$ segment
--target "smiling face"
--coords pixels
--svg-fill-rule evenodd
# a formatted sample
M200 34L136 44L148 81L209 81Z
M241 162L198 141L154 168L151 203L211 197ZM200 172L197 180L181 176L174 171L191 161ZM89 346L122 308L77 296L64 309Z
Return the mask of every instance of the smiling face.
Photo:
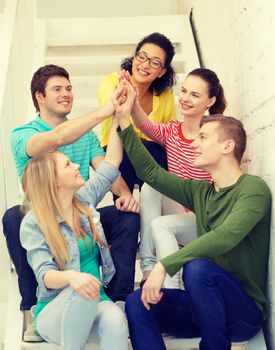
M209 93L208 84L204 80L197 76L193 75L189 75L185 80L182 85L181 91L179 95L179 106L181 114L185 116L195 116L202 117L207 109L215 103L216 99L215 97L209 98Z
M81 175L79 169L80 168L79 164L72 163L68 157L63 154L59 152L56 152L55 157L56 166L57 180L57 187L60 189L71 190L75 191L79 189L85 182L85 181Z
M219 130L219 122L210 122L204 124L201 128L198 136L191 145L191 148L194 150L195 154L194 166L209 172L214 168L218 166L222 156L225 152L226 148L227 140L221 141Z
M63 117L69 114L71 110L74 97L72 91L72 86L70 82L67 78L59 76L54 76L47 81L45 89L45 96L40 92L37 91L35 95L40 108L41 114L45 114L58 117Z
M135 82L139 84L151 84L155 79L159 78L165 74L167 68L160 67L157 69L152 68L150 65L149 60L147 60L144 62L139 62L134 56L132 67L132 76ZM154 44L146 43L140 48L139 52L145 53L149 59L159 60L162 65L165 65L166 54L164 50L160 47Z

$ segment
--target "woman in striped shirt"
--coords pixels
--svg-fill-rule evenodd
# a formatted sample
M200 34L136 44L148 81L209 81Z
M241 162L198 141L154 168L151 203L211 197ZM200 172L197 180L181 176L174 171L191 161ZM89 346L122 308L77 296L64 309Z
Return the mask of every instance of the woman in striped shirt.
M141 108L137 98L132 110L132 116L135 124L140 130L154 141L164 146L167 152L168 170L178 176L185 179L191 178L200 180L211 181L211 177L203 171L194 167L193 163L195 155L190 145L198 134L201 119L207 110L211 114L222 114L226 106L223 89L215 72L208 69L198 68L189 73L182 85L179 97L179 107L183 120L172 120L167 124L151 122ZM194 213L159 193L145 183L140 194L141 212L141 241L140 245L141 267L143 274L143 281L147 278L156 261L172 253L178 249L178 245L185 245L196 237L196 221ZM180 272L172 278L168 276L164 285L168 288L179 288Z

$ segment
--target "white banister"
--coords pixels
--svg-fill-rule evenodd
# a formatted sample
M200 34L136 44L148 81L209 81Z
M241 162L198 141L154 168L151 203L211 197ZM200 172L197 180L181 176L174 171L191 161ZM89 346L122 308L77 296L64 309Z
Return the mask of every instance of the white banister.
M0 114L2 109L3 100L7 75L10 52L12 44L13 31L14 27L15 19L17 4L17 0L8 0L10 1L5 1L5 5L4 10L0 18L0 53L1 51L0 60ZM0 116L1 119L1 113Z

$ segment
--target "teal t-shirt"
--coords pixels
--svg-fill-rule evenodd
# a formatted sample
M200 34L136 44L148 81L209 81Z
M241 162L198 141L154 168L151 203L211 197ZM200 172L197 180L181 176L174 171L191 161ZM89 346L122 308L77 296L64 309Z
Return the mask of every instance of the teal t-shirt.
M22 175L25 167L31 158L26 153L26 147L29 140L32 136L39 133L51 131L53 128L47 124L40 118L38 113L36 119L24 125L17 127L12 131L10 143L11 149L15 162L16 168L21 181L22 179ZM89 180L89 167L92 160L98 156L104 156L105 154L96 135L92 130L84 135L78 140L71 144L60 147L59 150L71 159L71 161L80 165L80 172L85 180Z
M99 269L99 259L100 257L99 252L99 248L97 244L93 245L92 239L91 235L86 234L87 243L85 242L83 238L78 239L78 245L80 253L80 266L81 272L84 272L89 273L95 277L101 282L100 293L100 301L106 300L110 300L110 299L106 294L103 288L102 280L101 277Z
M77 241L79 249L80 257L80 271L82 272L89 273L95 277L101 282L100 293L100 301L105 301L110 299L106 294L104 290L100 273L99 266L99 248L96 243L93 247L93 243L91 235L86 234L87 243L83 238L79 238ZM34 319L35 329L36 327L36 320L38 315L49 302L37 302Z

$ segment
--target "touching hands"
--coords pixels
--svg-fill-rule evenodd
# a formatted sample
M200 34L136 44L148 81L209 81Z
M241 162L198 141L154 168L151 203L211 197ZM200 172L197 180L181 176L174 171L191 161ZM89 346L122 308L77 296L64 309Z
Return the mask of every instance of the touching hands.
M115 108L115 117L119 119L120 127L123 121L123 124L130 124L130 116L132 107L136 97L136 93L134 88L133 87L129 82L127 79L123 78L120 83L119 87L118 87L121 92L119 95L113 96L112 100ZM124 95L125 89L126 87L126 92Z
M129 192L125 192L118 198L116 199L115 204L116 208L121 211L128 212L139 213L140 207L139 202L135 200L135 199L131 193Z
M127 89L125 85L126 84L119 84L114 90L106 105L101 108L103 115L104 113L105 118L110 117L110 116L115 114L115 103L119 103L120 104L125 102L127 97Z
M126 80L130 83L134 90L136 94L137 99L139 96L138 86L135 83L132 77L128 71L124 70L123 71L122 69L121 74L119 78L119 82L121 82L125 79Z
M71 270L69 276L69 285L78 293L87 299L92 300L98 300L100 296L99 291L100 293L100 286L101 284L97 278L90 274L82 272L75 271Z
M163 266L160 262L158 262L153 269L150 274L143 286L142 290L141 299L145 308L150 311L150 305L148 304L157 304L161 299L164 293L160 291L163 285L166 274L166 272Z
M138 99L139 91L138 93L138 88L129 72L123 69L119 78L119 84L114 90L109 100L105 106L101 108L103 114L105 118L109 117L111 115L115 115L120 119L124 118L124 120L128 119L130 120L131 109L135 106L139 106Z

